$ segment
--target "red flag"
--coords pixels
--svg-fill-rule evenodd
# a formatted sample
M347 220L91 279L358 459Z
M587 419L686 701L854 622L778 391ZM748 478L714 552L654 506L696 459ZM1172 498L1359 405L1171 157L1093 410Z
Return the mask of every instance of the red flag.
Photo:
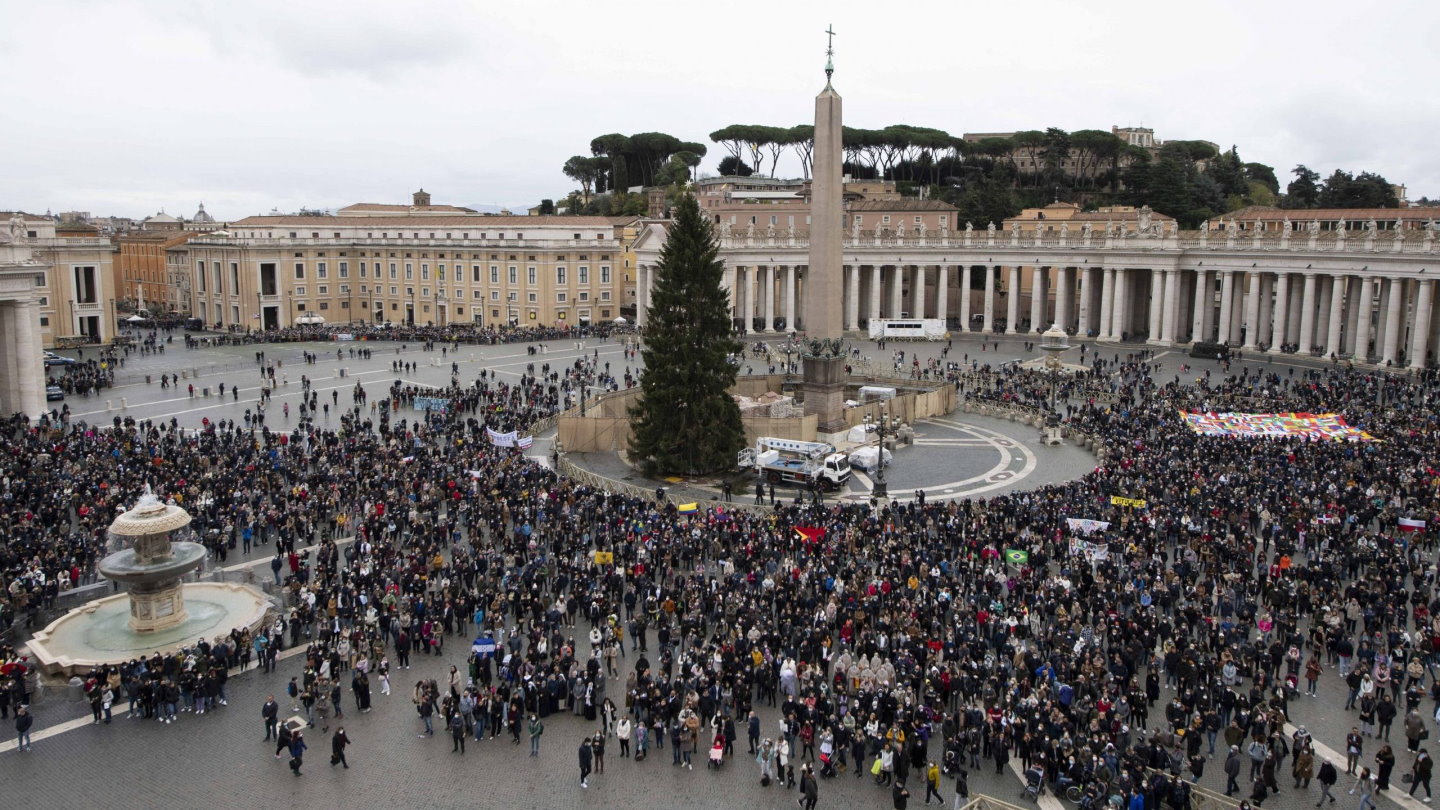
M826 532L823 528L808 526L796 526L795 531L799 538L808 544L818 542L824 538Z

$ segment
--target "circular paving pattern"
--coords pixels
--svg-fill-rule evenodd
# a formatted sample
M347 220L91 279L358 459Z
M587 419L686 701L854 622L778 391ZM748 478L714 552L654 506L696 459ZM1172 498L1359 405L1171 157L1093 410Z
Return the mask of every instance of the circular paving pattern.
M1004 490L1035 488L1076 478L1095 468L1094 457L1087 451L1068 443L1057 448L1040 445L1038 431L1027 425L970 414L927 420L916 425L916 444L899 448L886 472L890 498L904 500L915 498L917 490L923 490L927 500L961 499ZM855 500L869 499L874 477L857 471L844 498Z

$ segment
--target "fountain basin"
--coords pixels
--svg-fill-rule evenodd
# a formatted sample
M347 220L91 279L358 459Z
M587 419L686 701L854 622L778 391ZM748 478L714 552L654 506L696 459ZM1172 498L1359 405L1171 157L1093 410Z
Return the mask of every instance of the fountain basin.
M134 585L159 582L168 579L176 579L202 564L208 553L204 546L191 542L172 542L170 546L172 557L151 562L142 562L135 549L125 549L107 556L99 564L99 571L107 579Z
M68 613L34 634L29 644L31 656L47 674L67 676L86 673L103 664L116 664L158 652L165 653L194 644L202 638L211 638L241 627L254 631L262 625L271 607L269 600L256 588L244 584L203 582L183 584L186 617L179 623L150 632L138 633L130 629L131 607L129 594L123 593L90 602Z

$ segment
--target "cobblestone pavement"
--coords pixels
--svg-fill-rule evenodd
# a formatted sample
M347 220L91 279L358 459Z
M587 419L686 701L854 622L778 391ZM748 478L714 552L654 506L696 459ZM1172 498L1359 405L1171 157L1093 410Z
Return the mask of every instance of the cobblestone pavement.
M575 750L582 735L593 733L597 725L566 714L548 717L540 758L503 739L469 742L466 755L452 754L450 741L442 736L417 740L421 725L407 697L416 679L442 678L452 663L463 667L468 644L451 636L442 657L416 657L413 669L394 672L394 695L375 695L375 711L358 715L347 693L343 723L352 739L349 771L328 766L329 736L312 730L303 777L294 778L264 738L259 709L267 693L283 696L285 682L299 671L297 659L284 660L275 674L252 671L231 678L228 706L201 717L185 714L175 726L139 721L118 713L112 725L79 724L75 729L37 740L31 753L16 752L8 720L0 751L0 784L24 806L244 806L473 806L479 804L519 808L610 807L789 807L795 795L778 787L760 788L757 768L742 744L719 773L706 768L703 747L692 771L672 766L668 747L641 763L619 759L616 745L607 747L606 773L593 775L588 790L579 788ZM182 348L126 364L125 375L183 367L174 358L213 357L215 363L253 361L257 347L284 358L291 389L277 396L299 397L299 373L309 373L324 393L326 386L350 387L356 378L388 382L395 348L382 343L369 363L345 361L348 378L338 378L334 361L307 367L298 361L302 346L236 347L188 353ZM135 417L176 418L185 426L198 425L201 416L239 419L259 375L226 371L225 379L242 383L242 398L238 405L162 392L157 384L125 385L96 397L71 397L71 407L81 418L109 420L103 400L125 396ZM1291 717L1337 751L1357 715L1343 711L1344 686L1333 667L1324 673L1319 698L1300 697L1292 704ZM821 807L889 807L889 793L850 773L820 784ZM476 362L517 376L529 362L569 363L576 353L557 350L532 358L521 345L479 348ZM971 790L1019 804L1020 784L1011 772L995 776L992 764L971 775ZM86 707L54 695L36 707L36 732L87 714ZM1284 789L1265 803L1266 810L1304 810L1313 805L1319 789L1292 790L1287 763L1279 778ZM398 356L422 364L410 378L441 382L450 369L424 365L434 354L412 348ZM1222 756L1209 762L1200 785L1215 790L1223 789ZM1021 343L1015 339L984 359L1019 359ZM1341 780L1337 807L1354 808L1357 797L1345 795L1351 781ZM592 343L586 348L619 361L619 347ZM1399 732L1397 777L1411 762ZM957 341L950 357L975 351L978 341ZM1159 361L1177 373L1184 356L1171 355ZM774 732L774 709L762 708L766 732ZM950 800L954 786L947 781L941 792ZM1367 739L1367 760L1379 746ZM611 680L610 695L618 694L620 680ZM955 422L980 423L968 415ZM1397 778L1390 793L1404 789ZM912 796L918 806L924 789Z
M230 679L228 705L201 717L185 713L174 726L132 719L118 712L111 726L88 724L35 742L33 752L16 753L11 734L0 747L0 777L10 796L42 798L56 806L127 804L172 807L219 802L219 806L273 806L276 802L325 806L471 806L479 804L520 808L593 807L673 808L679 801L698 808L786 807L795 797L777 786L760 788L757 767L740 740L735 755L718 773L706 767L702 743L693 771L673 766L671 749L654 750L644 763L621 759L613 739L606 751L606 773L593 775L588 790L579 788L576 752L580 739L599 727L567 713L547 717L540 758L530 759L527 744L513 745L507 737L468 742L465 755L455 754L443 730L431 738L416 738L422 727L408 696L419 678L444 679L451 663L463 668L468 644L451 635L444 655L414 657L412 669L393 672L393 695L382 697L374 683L374 712L359 715L347 690L343 723L352 740L349 771L328 766L329 738L318 729L311 730L303 777L294 778L264 738L259 709L267 694L276 694L283 710L290 708L283 686L300 671L298 658L284 660L275 674L253 670ZM1338 750L1356 714L1342 711L1345 689L1334 669L1326 670L1319 698L1299 697L1292 705L1292 721L1306 726L1317 739ZM822 807L889 807L889 793L850 771L820 785ZM1019 804L1020 783L1010 770L996 777L991 762L971 774L970 790ZM1293 790L1287 764L1278 777L1283 789L1264 804L1267 810L1303 810L1313 806L1319 788ZM38 732L62 720L89 715L84 705L52 697L36 707ZM1199 784L1214 791L1223 790L1223 740ZM1392 795L1405 788L1397 778L1410 764L1401 735L1396 731L1398 761ZM773 708L760 707L765 734L773 736L778 718ZM1351 780L1341 777L1337 806L1349 810ZM1167 691L1150 715L1159 723ZM624 678L611 680L608 693L616 695ZM1379 745L1367 739L1366 756L1371 758ZM954 783L947 780L941 792L950 800ZM628 650L622 675L637 654ZM938 741L930 749L938 757Z

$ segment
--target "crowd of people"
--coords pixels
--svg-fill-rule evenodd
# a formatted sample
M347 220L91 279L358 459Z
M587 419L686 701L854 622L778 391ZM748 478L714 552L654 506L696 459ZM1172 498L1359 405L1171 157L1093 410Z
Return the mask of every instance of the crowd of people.
M637 762L669 746L677 768L734 760L742 734L764 785L797 786L812 807L824 779L869 777L901 807L911 790L965 797L970 771L1017 762L1036 786L1094 805L1184 806L1212 756L1252 806L1318 778L1325 801L1340 763L1319 762L1308 731L1287 729L1321 678L1345 679L1358 721L1345 745L1358 796L1387 790L1399 757L1385 741L1400 716L1414 786L1429 790L1428 717L1438 707L1434 521L1437 504L1435 377L1383 377L1337 367L1280 373L1266 366L1164 381L1145 354L1092 358L1062 391L1066 424L1105 446L1104 464L1077 481L982 499L881 504L796 502L769 509L712 506L686 515L664 501L600 491L489 442L485 431L521 431L562 407L576 383L602 375L593 362L527 376L514 386L487 377L452 387L449 411L392 421L408 392L392 387L372 418L358 384L339 429L222 421L198 430L118 419L108 428L13 420L4 426L0 564L8 617L31 615L57 591L91 579L109 521L148 484L192 511L197 528L271 544L286 611L269 628L96 674L103 723L122 698L157 720L223 703L226 672L304 645L292 699L322 729L343 702L367 707L370 688L426 654L457 662L446 681L414 684L418 734L451 733L458 755L465 740L504 735L538 753L546 722L581 732L581 785L603 772L605 752ZM1177 416L1189 411L1338 412L1381 440L1355 443L1197 436ZM1037 407L1050 398L1049 376L972 362L951 374L966 398ZM1287 760L1296 787L1280 785Z

